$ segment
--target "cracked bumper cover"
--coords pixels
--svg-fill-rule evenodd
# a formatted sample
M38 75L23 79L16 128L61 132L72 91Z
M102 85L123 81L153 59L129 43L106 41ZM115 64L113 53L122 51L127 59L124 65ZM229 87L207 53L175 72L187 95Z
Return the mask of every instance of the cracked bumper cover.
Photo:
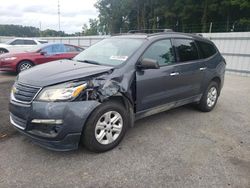
M65 151L70 150L77 149L80 141L82 131L86 121L91 112L101 103L94 101L58 102L34 102L29 105L21 105L14 102L10 102L10 116L11 122L14 126L18 130L32 139L36 143L44 147L52 150ZM55 125L51 124L50 125L33 123L31 121L34 119L59 119L63 121L63 123L59 125Z

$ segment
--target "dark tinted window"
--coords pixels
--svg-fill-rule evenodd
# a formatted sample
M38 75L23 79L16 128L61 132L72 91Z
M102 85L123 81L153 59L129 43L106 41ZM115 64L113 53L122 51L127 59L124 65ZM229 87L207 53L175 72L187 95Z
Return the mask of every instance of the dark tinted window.
M36 42L33 40L28 40L16 39L18 40L15 40L9 44L13 45L36 45Z
M193 40L185 39L175 39L175 45L178 55L178 61L180 62L184 62L188 61L195 60L199 59L198 51L196 47L195 42Z
M196 41L201 52L201 54L203 58L207 58L215 54L216 52L216 51L215 47L211 44L205 42L197 41Z
M160 66L168 65L173 63L174 61L173 49L171 43L172 42L168 39L166 40L164 40L158 41L152 44L146 51L142 57L143 58L147 58L157 60Z
M24 40L24 44L27 45L36 45L36 42L33 40Z
M13 41L9 44L14 45L24 45L25 44L24 40L23 40L18 39Z
M40 41L38 42L42 44L49 43L47 41Z

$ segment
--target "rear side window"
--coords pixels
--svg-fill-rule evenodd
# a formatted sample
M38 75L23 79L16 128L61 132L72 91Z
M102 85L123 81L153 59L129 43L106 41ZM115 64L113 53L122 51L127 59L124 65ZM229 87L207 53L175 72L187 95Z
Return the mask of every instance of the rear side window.
M142 59L145 58L154 59L152 60L157 60L160 66L168 65L174 63L174 59L173 50L171 43L172 42L168 39L164 40L161 40L154 43L148 48L144 54L143 53Z
M206 58L210 57L216 53L216 50L214 46L213 45L206 42L196 41L201 52L202 58Z
M73 46L69 45L65 45L66 51L67 52L81 52L82 50L83 49Z
M33 40L24 40L24 44L27 45L36 45L36 42Z
M49 43L47 41L37 41L42 44Z
M198 51L194 41L193 40L185 39L175 39L175 47L177 51L178 56L177 57L178 62L184 62L188 61L197 60L199 59Z

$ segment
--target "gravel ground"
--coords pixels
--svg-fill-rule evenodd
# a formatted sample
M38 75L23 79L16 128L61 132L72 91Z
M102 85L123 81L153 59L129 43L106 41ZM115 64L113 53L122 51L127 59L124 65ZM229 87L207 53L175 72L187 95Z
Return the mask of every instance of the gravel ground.
M121 144L113 150L102 154L91 153L82 148L76 151L68 152L55 152L44 149L34 144L28 139L15 131L9 124L7 108L9 92L11 83L7 82L1 83L0 102L0 135L3 135L0 139L0 187L94 187L209 187L250 187L250 94L250 78L227 75L222 93L216 108L211 113L202 113L189 106L182 107L137 121L134 128L129 130Z

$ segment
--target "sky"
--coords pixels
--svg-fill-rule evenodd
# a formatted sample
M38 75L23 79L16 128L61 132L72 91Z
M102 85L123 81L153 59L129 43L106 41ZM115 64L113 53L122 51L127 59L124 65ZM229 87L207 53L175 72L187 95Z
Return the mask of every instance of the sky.
M0 0L0 24L14 24L26 26L33 26L39 28L41 24L41 30L50 29L59 30L58 21L58 0ZM83 24L88 24L88 20L91 18L95 18L98 16L98 12L94 5L97 0L60 0L61 24L61 30L69 34L82 31Z

